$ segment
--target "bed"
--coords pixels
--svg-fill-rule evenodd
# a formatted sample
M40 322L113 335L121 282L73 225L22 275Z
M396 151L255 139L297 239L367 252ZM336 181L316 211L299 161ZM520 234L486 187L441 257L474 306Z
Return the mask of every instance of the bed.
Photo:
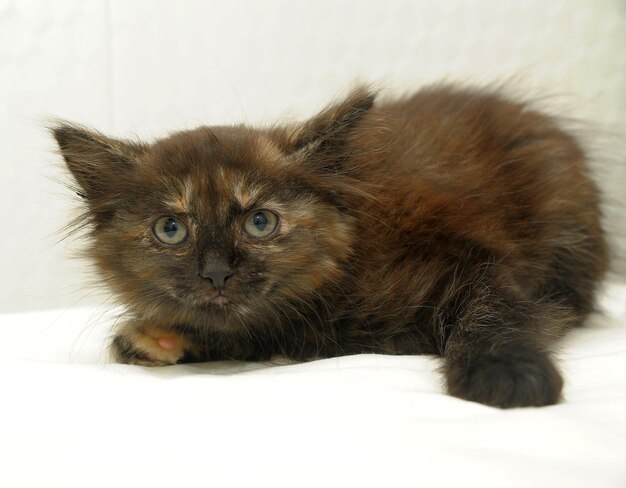
M626 285L607 285L600 301L601 311L592 317L587 328L573 331L562 343L558 356L567 381L564 401L554 407L502 410L451 398L442 392L439 358L431 357L360 355L295 364L277 360L267 364L226 362L148 368L109 363L104 345L118 311L98 307L0 315L0 487L274 486L361 486L626 487Z

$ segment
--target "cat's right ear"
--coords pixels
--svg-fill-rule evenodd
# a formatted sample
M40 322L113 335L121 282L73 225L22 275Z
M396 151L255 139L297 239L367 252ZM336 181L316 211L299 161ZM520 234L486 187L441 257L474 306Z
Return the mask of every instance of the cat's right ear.
M80 195L91 201L106 198L116 193L116 187L126 182L136 167L139 157L145 152L146 147L140 144L113 139L78 125L61 121L51 125L50 130L57 142L61 153L70 171L80 187Z
M300 126L290 134L289 144L293 150L300 150L310 145L312 150L316 150L325 145L337 145L342 143L357 123L372 107L377 94L373 87L363 86L354 90L344 99L327 107Z
M342 152L346 142L354 135L359 122L370 110L373 106L377 93L372 87L363 86L354 90L342 100L329 106L305 122L287 130L277 131L277 141L280 147L288 154L296 155L297 159L306 161L309 166L319 171L336 171L339 162L342 158Z

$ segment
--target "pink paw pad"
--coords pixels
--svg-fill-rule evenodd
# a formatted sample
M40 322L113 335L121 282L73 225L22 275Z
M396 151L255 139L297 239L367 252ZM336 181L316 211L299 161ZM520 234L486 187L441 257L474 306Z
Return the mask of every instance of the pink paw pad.
M165 350L169 351L173 350L179 346L178 342L175 337L169 336L163 336L156 339L158 346Z

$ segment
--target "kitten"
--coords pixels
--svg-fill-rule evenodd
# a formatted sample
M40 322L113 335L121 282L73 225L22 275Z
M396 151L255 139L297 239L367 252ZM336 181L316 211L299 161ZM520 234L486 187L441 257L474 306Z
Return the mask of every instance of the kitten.
M128 309L128 318L113 340L112 350L118 361L148 366L223 359L266 360L277 354L303 359L362 353L441 355L449 394L498 407L549 405L559 401L563 381L549 352L557 339L569 328L581 323L592 309L594 291L607 266L607 250L600 220L598 189L590 179L581 147L550 118L492 92L434 85L404 99L374 104L375 92L363 87L302 124L258 129L242 126L203 127L176 133L150 144L112 139L69 123L59 123L51 129L86 202L92 240L89 251L105 282Z

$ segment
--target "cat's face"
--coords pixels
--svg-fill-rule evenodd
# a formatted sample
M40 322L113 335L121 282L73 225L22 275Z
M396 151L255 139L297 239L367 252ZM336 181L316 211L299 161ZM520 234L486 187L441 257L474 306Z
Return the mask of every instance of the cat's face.
M180 134L157 144L142 155L131 184L126 184L115 215L97 228L94 256L115 287L131 298L132 303L143 302L143 308L169 303L175 307L191 307L209 313L232 312L243 315L262 312L269 313L283 301L309 296L327 281L338 278L341 263L349 251L352 238L351 222L324 193L316 191L305 178L289 169L291 162L265 139L252 133L222 133L215 136L201 129L191 133Z
M87 201L93 226L91 255L105 280L126 304L142 315L165 319L164 314L179 316L183 320L193 317L213 317L216 326L232 327L233 323L273 317L295 301L313 300L321 288L339 278L355 237L352 219L340 208L341 197L310 164L319 141L288 145L269 131L256 131L242 127L201 129L179 133L150 145L134 144L110 139L74 126L62 125L54 130L64 156Z

